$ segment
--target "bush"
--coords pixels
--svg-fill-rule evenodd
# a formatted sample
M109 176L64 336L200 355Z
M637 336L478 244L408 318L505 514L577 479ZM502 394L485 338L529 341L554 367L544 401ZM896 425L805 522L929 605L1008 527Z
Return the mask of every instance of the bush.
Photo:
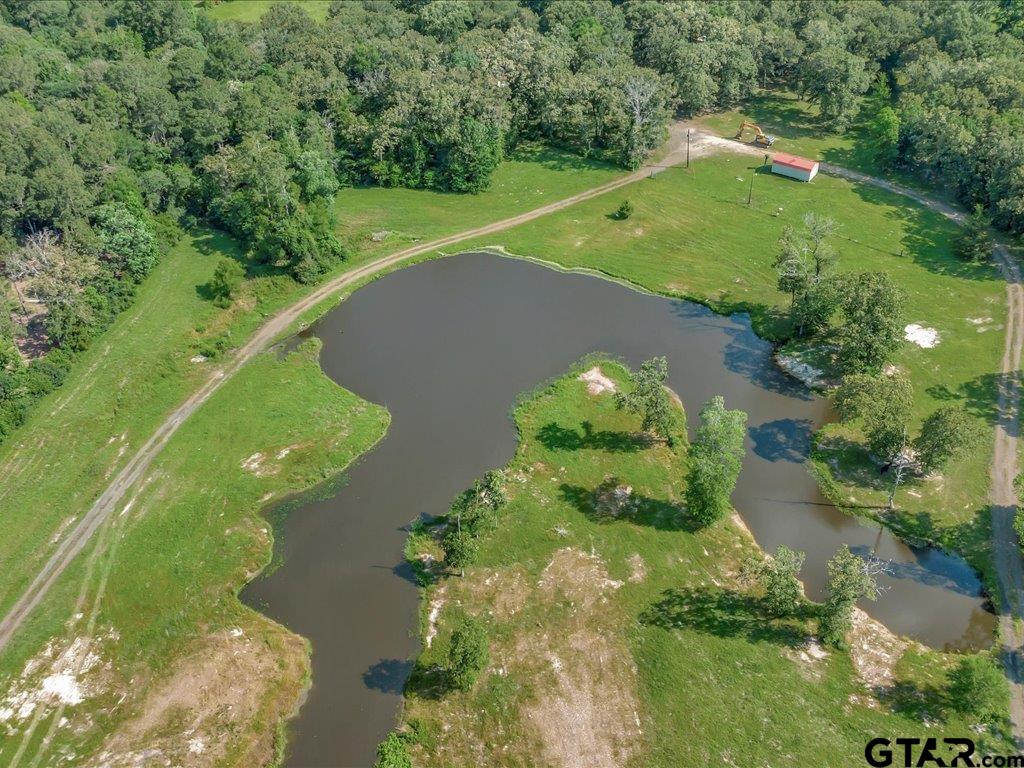
M1008 709L1009 690L1005 676L991 657L981 654L964 657L949 675L948 695L952 706L956 711L966 716L978 717L986 720L999 717Z
M407 751L405 742L396 732L391 732L377 747L377 759L374 768L412 768L412 763Z
M457 527L450 530L441 542L445 553L445 561L450 568L462 571L475 560L477 552L477 543L472 533L466 528Z
M624 220L629 218L633 214L634 210L632 203L628 200L624 200L617 209L616 214L616 218L620 220Z
M982 206L977 204L972 213L967 219L964 227L955 242L955 253L962 260L974 263L980 263L985 261L990 257L993 245L988 229L989 223Z
M222 257L216 267L209 285L210 290L213 295L215 304L222 308L229 305L244 277L245 272L243 266L234 259Z
M471 617L465 617L454 631L449 648L447 672L450 683L456 689L465 691L470 689L476 681L480 673L486 666L489 660L489 653L487 633L482 623Z

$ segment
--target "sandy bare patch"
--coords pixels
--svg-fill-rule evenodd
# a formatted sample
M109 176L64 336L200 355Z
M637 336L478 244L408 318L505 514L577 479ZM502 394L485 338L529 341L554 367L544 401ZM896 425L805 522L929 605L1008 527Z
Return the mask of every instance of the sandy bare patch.
M15 728L23 726L33 715L39 706L63 706L72 708L104 692L109 686L109 663L104 662L101 653L101 644L107 641L116 642L117 634L111 631L97 640L82 635L69 640L51 641L35 656L26 663L20 676L8 681L0 681L0 685L7 683L7 688L0 700L0 724Z
M648 572L646 564L642 557L639 553L633 553L627 560L631 572L628 581L632 583L642 582L646 577Z
M796 663L801 673L805 678L813 680L820 679L824 669L824 662L828 657L828 651L824 648L816 637L808 637L803 645L795 648L785 648L782 653Z
M282 646L274 648L263 637L251 638L248 632L237 628L212 634L197 644L195 651L177 662L167 677L153 685L135 708L132 717L108 739L88 767L125 768L141 765L180 765L198 768L215 765L230 751L240 757L238 765L265 765L274 757L275 724L293 708L306 662L304 645L299 637L281 632Z
M260 474L265 457L262 452L257 452L242 461L240 465L242 469L256 474Z
M892 685L894 678L894 668L908 646L907 641L894 635L888 628L871 618L862 609L856 608L853 617L853 627L847 639L850 647L850 656L859 679L873 692L877 692Z
M527 703L523 716L529 729L539 742L543 765L564 768L617 768L626 764L638 753L642 733L637 708L636 680L637 672L628 650L619 646L614 634L593 623L601 617L595 606L606 601L608 592L621 586L621 582L611 580L602 559L573 548L564 548L556 552L537 584L538 596L548 605L571 605L570 612L554 625L519 640L516 657L546 661L547 670L540 674L535 696Z
M599 366L595 366L578 376L578 380L587 383L586 389L589 395L596 396L606 392L613 393L618 390L615 384L611 379L604 375Z
M537 585L540 593L546 600L554 600L560 596L571 601L576 608L584 610L591 608L595 603L607 601L606 591L620 588L624 582L609 579L605 565L601 558L571 547L567 547L557 551L551 561L545 568Z
M548 657L554 682L553 686L545 686L526 708L526 720L540 740L542 760L540 764L562 768L620 768L636 753L641 734L635 696L635 668L605 634L581 629L568 637L568 652L561 656L551 653Z
M905 339L923 348L934 348L940 341L940 336L937 330L933 328L923 326L913 322L905 327Z

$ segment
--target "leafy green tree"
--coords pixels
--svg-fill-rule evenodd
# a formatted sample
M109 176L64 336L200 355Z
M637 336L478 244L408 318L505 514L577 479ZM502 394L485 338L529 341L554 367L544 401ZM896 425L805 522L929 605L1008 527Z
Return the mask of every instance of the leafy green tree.
M868 126L869 142L874 159L880 165L885 168L892 168L898 160L901 122L897 111L889 106L884 106L871 120Z
M835 334L839 347L836 357L842 369L847 373L879 371L903 341L904 317L904 296L887 274L879 272L861 272L843 277L840 305L845 321Z
M447 670L448 678L455 689L465 691L471 689L480 674L487 666L489 659L489 647L487 631L483 624L474 617L465 616L454 630L449 647Z
M377 747L377 759L373 768L412 768L413 764L409 756L405 740L399 735L392 731L387 736Z
M831 242L836 226L834 220L811 212L803 216L803 226L799 231L787 226L779 242L779 252L775 261L778 289L791 295L791 319L798 336L818 332L827 327L839 304L839 293L832 273L837 257Z
M989 221L981 204L975 206L972 212L967 218L964 225L955 241L955 252L960 259L974 263L981 263L990 260L994 243L989 233Z
M122 204L112 203L100 206L92 213L102 253L118 270L126 274L135 282L141 281L156 263L158 252L156 239L149 223Z
M668 363L666 357L656 357L642 363L638 372L633 375L633 386L630 391L616 393L617 408L640 414L642 418L642 429L647 432L652 432L672 445L671 426L671 404L669 394L665 386L668 374Z
M223 256L218 262L210 282L210 289L218 306L225 307L229 305L244 278L245 271L242 265L234 259Z
M505 487L505 477L503 472L499 470L489 470L483 476L474 489L479 500L496 510L504 506L508 499Z
M753 559L744 564L743 574L745 581L758 583L765 591L765 604L771 615L778 616L791 615L800 605L803 595L803 589L798 577L803 565L805 557L804 553L791 550L784 545L780 545L773 556L767 556Z
M463 528L460 524L447 532L441 542L445 555L445 562L451 568L459 571L464 576L466 567L474 562L478 552L478 545L475 537L468 526Z
M689 471L687 480L686 501L690 515L703 525L709 525L725 517L731 509L730 498L739 475L745 450L744 443L747 414L739 410L727 410L724 406L724 398L717 396L704 405L700 413L701 422L689 452Z
M920 433L914 442L917 462L923 472L927 473L943 469L950 459L969 451L976 442L980 432L979 425L962 408L947 406L935 411L923 422Z
M847 423L859 423L867 439L868 449L883 462L890 462L906 444L907 425L913 402L912 384L903 376L897 373L891 376L876 376L868 374L849 374L844 377L835 395L835 405L840 418Z
M1009 689L1005 675L992 658L986 654L964 655L949 674L948 697L953 709L965 716L989 720L1003 717L1009 705Z
M857 601L864 598L875 601L880 593L876 578L877 570L870 564L853 554L844 543L827 565L829 579L828 596L820 614L819 631L823 641L838 647L845 643L845 637L852 625L852 614Z

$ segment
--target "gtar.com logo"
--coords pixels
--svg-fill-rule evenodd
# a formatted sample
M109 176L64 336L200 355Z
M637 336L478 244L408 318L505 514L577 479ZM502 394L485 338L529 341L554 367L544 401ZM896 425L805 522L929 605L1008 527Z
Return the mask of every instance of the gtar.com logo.
M923 768L930 767L939 768L972 767L995 768L1024 767L1024 755L977 755L974 741L968 738L944 738L940 740L936 738L899 737L894 739L879 737L868 742L865 748L865 761L874 768Z

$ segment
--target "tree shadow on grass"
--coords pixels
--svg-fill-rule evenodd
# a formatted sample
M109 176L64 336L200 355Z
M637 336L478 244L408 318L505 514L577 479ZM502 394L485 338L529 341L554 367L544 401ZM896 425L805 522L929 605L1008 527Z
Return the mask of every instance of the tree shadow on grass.
M1001 388L1008 389L1012 381L1011 374L987 373L953 387L943 384L933 385L926 389L927 394L936 399L955 405L961 405L968 413L983 418L990 424L996 424L999 419L997 404L998 393ZM1017 427L1014 419L1010 418L1004 422L1004 426L1016 437Z
M806 641L806 632L802 624L803 619L809 618L812 606L800 608L800 614L790 619L774 619L766 610L762 599L732 590L714 587L699 589L685 587L665 590L660 599L642 612L639 619L642 624L667 629L687 628L721 637L741 637L753 642L770 642L795 647Z
M876 697L896 714L903 715L917 722L943 720L948 704L945 692L931 684L920 684L905 680L898 680L888 687L876 686L872 691Z
M576 507L576 509L593 521L601 523L610 523L618 521L626 521L664 531L682 531L695 532L702 527L688 516L683 506L666 500L654 499L642 494L630 493L627 500L620 505L605 501L608 483L604 483L596 489L589 489L579 486L563 484L559 488L562 499Z
M550 450L574 451L582 449L594 449L609 452L624 452L633 453L650 447L653 443L653 438L643 433L608 430L595 430L589 421L582 421L581 432L552 422L541 427L537 434L538 441Z

